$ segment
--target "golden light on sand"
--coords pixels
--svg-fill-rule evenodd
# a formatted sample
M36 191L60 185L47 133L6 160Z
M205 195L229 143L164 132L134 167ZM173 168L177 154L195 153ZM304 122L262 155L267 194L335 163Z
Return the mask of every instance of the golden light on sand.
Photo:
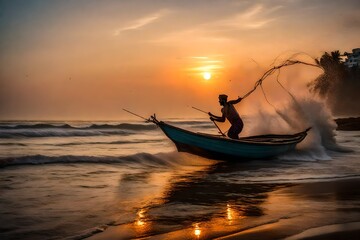
M194 233L198 238L200 236L201 232L201 230L199 229L195 229Z
M144 209L140 209L137 213L137 220L136 218L135 225L138 227L143 228L147 225L146 222L146 215L145 215L146 213Z
M139 217L140 218L145 218L145 210L141 209L137 214Z
M242 219L246 217L244 216L243 216L242 212L237 211L234 206L230 205L232 204L227 204L226 209L226 218L228 225L232 225L236 222L237 222Z
M231 204L227 204L227 217L229 224L231 224L234 217L233 215L234 215L233 211L230 205Z
M144 226L145 224L145 222L141 220L137 220L136 223L137 226Z
M198 224L195 225L194 233L197 238L199 238L201 234L201 230Z
M209 72L204 72L203 74L203 78L206 80L210 80L212 76L213 75Z

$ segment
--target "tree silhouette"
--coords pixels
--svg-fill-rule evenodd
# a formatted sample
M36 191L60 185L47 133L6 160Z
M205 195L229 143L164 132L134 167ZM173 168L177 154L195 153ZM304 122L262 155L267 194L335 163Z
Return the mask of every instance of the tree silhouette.
M343 64L340 51L337 50L330 53L326 52L318 59L315 60L318 65L324 70L324 73L308 84L310 91L326 99L328 104L334 113L341 114L353 113L360 114L360 108L358 103L360 99L359 93L360 91L360 74L358 68L350 69Z
M342 82L340 80L346 78L346 72L344 64L341 61L341 56L340 51L337 50L330 53L326 52L322 55L320 59L316 59L316 63L322 67L325 72L308 85L311 91L317 93L323 97L327 95L338 82Z

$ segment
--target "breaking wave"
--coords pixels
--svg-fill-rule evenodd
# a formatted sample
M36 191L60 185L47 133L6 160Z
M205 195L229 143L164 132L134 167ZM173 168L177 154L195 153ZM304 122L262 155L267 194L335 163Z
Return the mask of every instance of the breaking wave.
M152 143L156 143L162 140L163 139L150 139L146 140L140 139L138 140L129 140L119 141L101 142L74 142L55 144L50 144L48 145L59 146L66 146L85 145L89 145L87 144L94 145L103 145L112 144L116 145L129 144L135 144ZM2 145L1 142L0 145Z
M72 126L69 124L54 124L42 123L39 123L35 124L14 124L16 125L8 124L0 124L0 130L7 129L72 129L81 130L102 129L111 129L132 130L152 130L156 128L156 126L151 124L138 124L124 123L112 125L113 124L91 124L90 126L86 126L80 127Z
M31 165L54 164L82 163L90 163L113 164L139 164L148 167L157 167L161 166L166 167L170 167L178 165L194 165L194 157L200 165L202 162L207 160L187 155L182 153L174 152L168 153L160 153L156 154L144 153L138 153L133 155L116 157L110 156L76 156L72 155L56 156L34 155L15 157L4 158L0 159L0 168L11 166L22 165Z
M132 124L128 123L114 124L92 124L88 126L83 126L79 127L68 124L58 124L39 123L35 124L0 124L0 138L7 138L30 137L61 137L84 136L91 136L114 135L128 135L138 131L146 131L155 130L156 126L152 124Z
M120 135L124 136L140 132L156 130L157 126L153 124L130 123L110 124L92 124L79 126L75 126L67 123L40 123L28 124L0 123L0 138L14 138L29 137L27 138L35 137L54 137L93 136L116 135ZM175 125L187 126L192 129L193 127L202 129L213 128L213 126L207 122L195 121L169 121Z
M114 135L121 135L125 136L131 134L130 132L122 130L115 130L117 129L109 130L77 130L73 129L69 130L63 129L15 129L13 130L0 130L0 138L7 138L30 137L62 137L85 136L91 136Z

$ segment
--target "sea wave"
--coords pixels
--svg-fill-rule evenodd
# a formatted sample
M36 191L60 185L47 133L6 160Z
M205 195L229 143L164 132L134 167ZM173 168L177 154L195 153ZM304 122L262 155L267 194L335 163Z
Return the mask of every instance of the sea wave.
M113 145L132 144L137 144L152 143L156 143L161 141L164 139L146 139L148 140L143 139L140 139L136 140L125 140L105 142L72 142L56 144L48 144L46 145L57 146L68 146L87 145L106 145L111 144L109 145L115 144ZM1 142L0 144L1 146Z
M140 132L148 132L156 129L158 127L154 124L138 123L117 123L111 124L107 123L105 124L95 123L91 124L77 123L73 124L65 123L23 123L19 124L13 123L0 123L0 138L16 138L29 137L27 138L35 137L54 137L93 136L116 135L120 135L124 136ZM213 128L213 125L205 122L195 121L177 121L172 123L175 125L186 126L190 128L202 129Z
M177 165L185 165L189 163L188 159L183 154L175 152L171 152L169 153L159 153L155 154L145 153L139 153L132 155L115 157L111 156L76 156L72 155L56 156L36 155L22 156L18 157L0 158L0 168L11 166L20 165L32 165L53 164L82 163L90 163L113 164L138 164L143 165L147 167L158 167L160 166L169 167Z
M95 124L79 126L73 126L66 123L62 124L50 123L35 123L33 124L0 124L0 138L8 138L35 137L54 137L93 136L116 135L120 135L124 136L132 134L137 132L144 131L149 131L155 129L157 125L149 124L128 123L114 124Z
M0 123L0 130L29 129L71 129L80 130L103 129L110 129L133 130L152 130L156 128L156 125L147 123L112 123L114 124L108 123L103 124L97 123L90 124L78 123L73 124L65 123L19 123L21 124L13 123L6 123L2 122L4 123ZM202 128L213 127L213 124L205 121L167 121L168 123L181 126L186 125L198 127Z
M122 130L115 130L117 129L109 130L92 130L68 129L70 130L62 129L8 129L6 130L0 130L0 138L8 138L35 137L33 138L40 137L69 137L80 136L78 137L85 136L93 136L114 135L120 135L124 136L132 134L131 132Z
M156 126L152 124L140 124L136 123L136 124L131 123L109 124L92 124L88 126L83 126L79 127L73 126L69 124L57 124L41 123L37 123L35 124L17 124L13 125L9 124L0 124L0 130L24 129L70 129L81 130L102 129L111 129L132 130L152 130L156 128Z
M324 182L338 180L355 179L360 178L360 174L354 174L350 173L348 174L336 174L320 175L309 177L298 177L300 178L295 177L291 177L287 176L282 178L281 176L277 177L273 177L265 178L258 177L257 179L250 179L246 180L246 179L242 180L243 182L250 183L254 183L275 184L296 183L301 183L320 182Z

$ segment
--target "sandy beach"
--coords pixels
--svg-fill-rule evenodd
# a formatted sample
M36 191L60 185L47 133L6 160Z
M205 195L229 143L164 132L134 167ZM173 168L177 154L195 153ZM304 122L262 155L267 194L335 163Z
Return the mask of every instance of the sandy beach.
M110 227L103 232L95 235L89 239L95 240L110 239L130 239L138 236L139 227L151 228L152 233L145 239L264 239L285 239L289 240L300 239L358 239L360 235L360 210L359 205L360 189L356 187L360 184L360 178L343 180L283 185L254 185L240 186L252 192L253 196L243 207L243 211L224 202L224 210L222 214L213 216L194 225L169 232L161 227L161 222L156 220L140 225L136 223ZM214 201L205 196L198 201ZM209 186L211 190L217 186Z

